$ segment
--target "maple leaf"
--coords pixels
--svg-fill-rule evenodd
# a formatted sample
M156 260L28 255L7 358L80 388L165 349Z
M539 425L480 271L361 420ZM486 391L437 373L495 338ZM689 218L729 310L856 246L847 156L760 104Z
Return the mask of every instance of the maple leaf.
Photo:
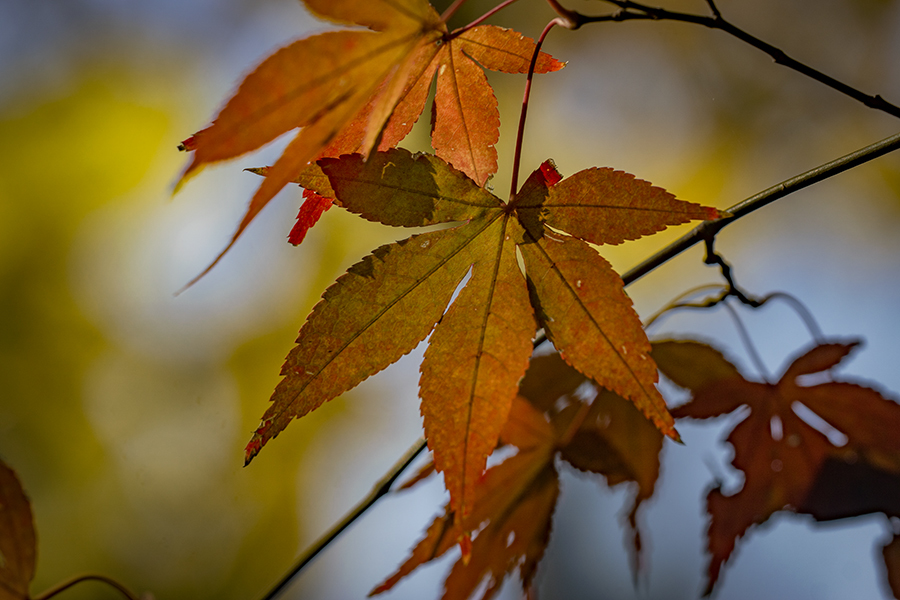
M486 471L476 488L476 498L471 520L478 525L468 561L461 557L453 566L445 581L444 598L467 598L487 579L482 598L493 597L504 579L518 569L523 589L527 590L550 538L552 517L559 491L558 471L554 460L557 455L579 470L605 475L610 487L625 482L637 482L638 490L629 520L633 532L632 551L640 549L635 514L640 503L651 495L658 475L662 436L630 402L604 390L586 404L575 394L589 381L563 361L557 353L533 358L500 437L501 442L518 447L518 453ZM439 557L452 548L463 530L448 504L443 515L435 518L425 535L398 570L372 591L373 595L390 589L419 566Z
M594 397L588 400L590 405L582 422L572 436L562 435L563 443L559 444L561 458L578 470L603 475L610 487L633 481L638 487L626 519L631 535L628 548L635 577L641 570L641 555L642 543L637 517L641 504L652 496L659 473L659 458L663 437L659 430L645 418L632 403L609 391L593 387L591 391ZM586 391L583 386L589 382L583 375L564 362L558 353L533 358L520 389L520 394L529 399L532 404L549 414L552 422L559 423L560 406L573 405Z
M666 225L717 216L716 210L681 201L647 183L608 169L587 169L549 188L543 170L537 170L508 205L438 158L397 149L369 156L351 155L318 161L340 206L365 218L394 226L418 227L459 221L462 225L418 235L380 248L354 266L328 289L300 331L295 348L288 355L270 405L246 449L246 463L293 419L304 415L399 359L433 332L421 368L420 392L426 437L463 529L468 529L475 486L496 444L532 352L532 338L540 325L568 363L600 385L629 399L665 434L677 439L672 420L655 385L657 373L643 329L619 278L606 261L580 239L550 230L544 223L563 229L568 225L568 211L579 211L581 222L574 229L591 231L589 238L603 241L593 230L606 227L615 241L657 231ZM601 199L590 191L610 179L624 185L604 188ZM469 278L448 310L452 294L468 274ZM517 251L521 251L527 277L518 266ZM608 223L622 221L627 214L628 229Z
M711 556L706 594L711 592L738 539L746 534L750 527L763 523L776 512L784 510L810 514L820 521L880 511L897 516L900 511L897 493L900 488L900 407L873 389L855 383L832 381L806 386L797 377L823 373L840 363L859 343L854 341L820 344L794 359L776 384L749 381L715 349L697 342L655 342L653 354L662 372L675 383L692 391L691 401L671 411L674 416L705 419L730 413L745 405L750 411L733 429L726 440L734 447L733 465L746 477L740 491L726 497L718 487L710 492L706 500L711 518L707 539ZM846 443L836 444L821 430L800 417L809 410L846 438Z
M519 453L488 470L478 484L475 507L470 520L485 526L477 533L472 545L470 557L456 561L445 581L444 598L469 598L485 577L490 577L482 598L487 599L494 595L505 577L519 567L524 588L528 587L549 540L551 519L559 491L558 475L553 459L556 450L557 432L543 414L521 396L512 403L509 419L503 430L503 441L518 446ZM419 566L441 556L455 546L465 531L453 510L448 507L443 515L436 518L428 528L424 539L419 542L399 569L369 594L374 595L388 590Z
M15 473L0 460L0 558L0 600L27 600L29 596L29 587L35 573L36 553L36 539L31 508L30 504Z
M482 184L498 169L495 144L499 138L499 114L496 100L481 67L512 73L526 73L535 48L534 41L510 30L484 24L453 36L427 0L376 0L366 1L303 0L310 12L341 24L367 26L371 31L333 31L299 40L274 53L249 74L213 122L179 146L194 153L178 185L207 164L236 157L256 149L297 128L302 128L267 173L229 243L204 274L222 257L265 205L286 185L318 158L356 152L366 155L374 148L386 149L394 146L409 133L424 107L433 78L437 78L432 142L438 154ZM308 199L290 239L298 243L327 205L319 199ZM565 66L543 52L538 57L536 72L545 73Z

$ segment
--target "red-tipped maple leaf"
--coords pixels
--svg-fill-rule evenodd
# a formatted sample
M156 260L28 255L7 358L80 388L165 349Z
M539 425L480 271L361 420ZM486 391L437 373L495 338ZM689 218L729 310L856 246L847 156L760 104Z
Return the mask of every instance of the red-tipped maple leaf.
M523 589L527 590L550 538L552 517L559 491L556 455L580 470L604 475L610 487L625 482L637 482L638 492L628 521L634 531L632 550L639 549L635 515L639 504L651 495L658 475L662 436L631 403L604 390L586 405L575 394L588 380L570 367L556 354L533 358L500 437L502 443L518 447L518 454L489 469L478 483L471 521L480 524L471 545L470 558L459 558L446 577L444 599L468 599L486 579L482 600L494 596L504 579L518 569ZM425 535L397 571L371 592L375 594L388 590L421 565L439 557L452 548L463 531L450 506L429 526Z
M752 526L761 524L778 511L786 510L814 515L820 521L880 511L900 516L900 463L900 406L869 387L847 382L830 381L806 386L798 377L825 372L835 366L854 349L859 342L819 344L792 361L777 384L748 381L718 351L702 343L686 342L655 342L653 354L662 372L675 383L692 391L691 401L671 411L675 417L708 418L728 414L745 405L751 410L733 429L726 440L735 448L732 464L746 476L740 491L726 497L718 487L706 497L711 518L708 540L711 557L706 594L711 592L737 542ZM822 427L814 427L802 416L810 411L846 437L846 443L838 445L831 441Z
M452 35L427 0L303 0L310 12L341 24L365 26L372 31L350 30L329 32L302 39L272 54L248 76L211 125L183 142L179 148L195 152L182 181L207 164L236 157L256 149L297 128L302 128L267 173L227 247L205 272L223 256L262 208L316 158L358 152L366 156L373 148L390 149L407 135L423 110L433 78L437 78L432 143L437 153L482 185L497 169L496 143L499 138L499 114L496 100L481 67L511 73L526 73L536 46L533 41L512 30L483 25ZM322 203L309 203L301 222L292 234L292 240L302 239ZM544 73L561 69L564 64L541 52L535 72Z
M541 169L535 172L508 205L437 157L396 150L373 153L366 161L360 154L318 161L340 206L371 220L394 226L418 227L458 221L464 224L418 235L378 249L338 279L311 313L282 369L283 378L246 451L247 462L295 417L301 417L399 359L433 332L421 368L420 391L425 431L437 470L441 471L462 529L468 530L475 486L498 439L532 352L532 338L540 325L568 363L600 385L629 399L665 434L677 439L672 420L655 385L657 374L646 335L618 276L582 238L603 242L603 230L614 243L657 231L670 224L718 216L716 210L681 201L647 183L613 170L588 169L549 187ZM448 309L451 297L467 274L469 278ZM517 252L524 258L525 275L518 265ZM543 223L576 236L553 231Z

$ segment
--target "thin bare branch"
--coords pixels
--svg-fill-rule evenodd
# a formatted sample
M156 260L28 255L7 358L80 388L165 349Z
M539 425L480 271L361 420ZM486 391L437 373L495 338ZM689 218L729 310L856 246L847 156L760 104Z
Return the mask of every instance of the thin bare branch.
M698 243L716 235L723 228L741 218L783 197L887 154L900 148L900 133L899 133L805 172L769 188L727 209L731 216L713 221L704 222L685 235L636 266L623 275L624 283L628 285Z
M869 95L789 56L782 50L748 33L724 19L712 0L706 0L712 12L712 16L678 12L650 6L628 0L604 0L620 9L618 12L606 15L592 16L585 15L560 7L575 23L574 29L588 23L613 21L620 22L635 20L665 20L691 23L722 31L764 52L773 58L774 62L796 71L860 102L866 106L900 118L900 107L887 101L879 95ZM553 5L558 4L557 0L547 0Z
M389 493L394 482L412 462L426 448L426 442L424 438L420 438L392 467L374 486L370 493L365 497L337 523L306 550L286 573L279 582L277 582L261 600L272 600L280 595L294 577L337 537L370 508L382 497Z

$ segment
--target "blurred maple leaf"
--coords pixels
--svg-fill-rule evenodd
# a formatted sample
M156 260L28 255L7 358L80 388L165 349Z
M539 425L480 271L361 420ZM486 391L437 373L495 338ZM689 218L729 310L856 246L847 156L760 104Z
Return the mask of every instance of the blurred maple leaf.
M36 555L36 539L30 503L15 473L0 460L0 558L0 600L26 600L30 597L29 587L35 573Z
M330 185L315 192L333 194L341 206L370 220L394 226L419 227L456 221L462 225L418 235L380 248L354 266L328 289L300 331L296 346L288 355L270 405L246 449L247 463L294 418L302 416L401 358L434 331L421 366L420 388L425 434L463 530L469 530L475 487L495 446L532 353L532 338L540 326L568 363L600 385L632 401L663 433L677 439L674 424L656 387L657 369L649 355L650 345L618 275L585 241L616 243L658 231L668 225L718 216L717 210L674 199L672 195L630 175L608 169L589 169L548 186L549 162L531 176L508 205L439 158L398 149L373 154L366 160L359 154L319 160ZM469 278L448 309L451 298L467 274ZM525 277L516 258L520 251L524 263ZM305 187L322 184L314 177Z
M659 457L663 436L631 403L610 392L593 388L593 398L584 403L577 393L588 380L562 360L558 353L533 358L500 436L501 443L516 446L517 454L490 468L476 486L476 500L470 520L478 525L468 561L461 557L454 565L445 580L444 598L463 599L470 597L484 579L489 579L481 598L486 599L495 595L504 579L518 569L523 588L527 590L550 538L552 518L559 492L559 475L555 460L557 456L579 470L604 475L610 487L626 482L637 482L638 489L628 521L632 530L632 556L637 560L641 537L637 534L636 513L641 502L652 494L659 471ZM451 508L447 506L443 515L435 518L426 533L397 571L372 591L372 595L387 591L419 566L441 556L453 547L464 532Z
M751 526L763 523L780 510L809 514L821 521L879 512L900 517L900 415L900 405L883 397L878 391L855 383L832 381L806 386L799 377L827 372L851 352L859 342L837 342L817 345L792 361L776 384L747 381L721 353L705 344L690 341L653 343L653 356L662 372L673 382L692 391L691 401L671 411L676 418L687 417L703 419L728 414L745 405L751 410L733 429L726 440L735 448L732 464L746 476L740 491L726 497L718 487L708 493L707 505L711 520L707 538L711 557L705 594L710 594L738 540ZM889 568L897 552L895 543L884 549ZM814 426L809 413L823 420Z
M394 146L409 133L424 107L433 79L437 79L432 132L435 151L482 186L497 169L495 144L499 138L499 114L494 94L481 67L511 73L526 73L536 46L533 41L510 29L486 25L451 34L433 7L425 0L303 0L313 14L341 24L366 26L371 31L349 30L328 32L299 40L268 57L243 82L210 126L184 141L180 148L194 153L180 183L208 163L234 158L267 144L286 132L302 128L273 166L254 195L231 241L204 274L222 257L264 206L316 158L358 152L366 156L375 147L384 150ZM307 196L290 240L297 244L328 205L321 196ZM565 66L543 52L537 59L536 73L556 71Z

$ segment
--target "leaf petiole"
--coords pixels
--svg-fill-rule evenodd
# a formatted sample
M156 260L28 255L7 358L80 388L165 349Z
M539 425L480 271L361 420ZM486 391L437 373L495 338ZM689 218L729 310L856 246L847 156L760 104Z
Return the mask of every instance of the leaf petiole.
M461 28L453 31L450 35L451 39L458 36L475 27L483 22L501 10L519 0L505 0L475 20ZM465 0L457 0L441 17L442 21L446 22Z
M544 39L552 28L557 25L565 27L567 23L561 18L555 18L549 22L542 32L536 43L527 75L522 104L522 108L518 125L511 179L511 186L509 198L510 203L515 196L518 190L518 178L525 124L532 82L537 61Z

